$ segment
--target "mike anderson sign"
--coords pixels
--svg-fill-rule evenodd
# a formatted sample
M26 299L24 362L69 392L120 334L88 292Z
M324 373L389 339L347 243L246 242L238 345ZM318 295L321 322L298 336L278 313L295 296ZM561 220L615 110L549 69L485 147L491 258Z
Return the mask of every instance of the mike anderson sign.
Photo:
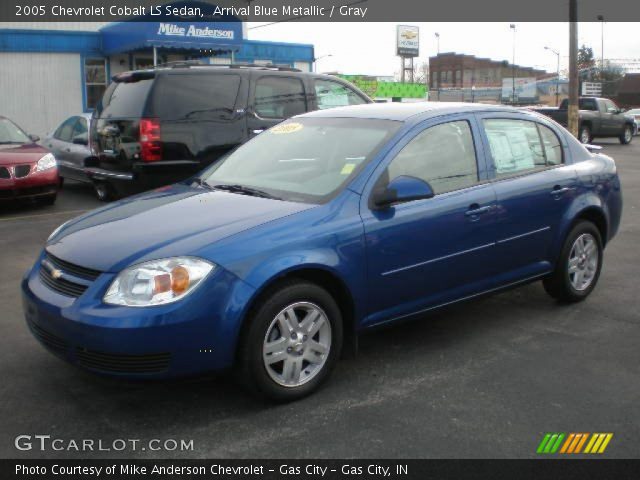
M178 25L170 23L160 23L158 29L157 34L161 36L193 37L198 38L212 38L234 40L234 31L211 28L207 26L202 27L198 27L192 24L187 26Z

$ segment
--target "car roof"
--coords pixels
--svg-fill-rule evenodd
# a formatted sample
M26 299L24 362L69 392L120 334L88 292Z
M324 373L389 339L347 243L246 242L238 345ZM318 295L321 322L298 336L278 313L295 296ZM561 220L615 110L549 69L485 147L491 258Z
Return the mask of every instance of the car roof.
M500 112L523 113L523 111L510 106L480 104L456 102L438 102L420 101L422 102L401 103L395 102L348 106L315 111L304 114L298 117L331 118L359 118L402 121L406 121L413 117L418 116L425 118L455 113L464 113L484 111Z

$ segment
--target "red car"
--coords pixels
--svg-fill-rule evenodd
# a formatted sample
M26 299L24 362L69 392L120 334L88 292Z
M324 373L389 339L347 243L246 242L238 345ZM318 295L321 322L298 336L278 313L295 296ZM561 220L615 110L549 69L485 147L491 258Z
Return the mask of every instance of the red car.
M60 182L55 157L46 149L34 143L40 138L33 135L27 135L22 129L5 117L0 116L0 201L28 198L32 198L44 204L54 204Z

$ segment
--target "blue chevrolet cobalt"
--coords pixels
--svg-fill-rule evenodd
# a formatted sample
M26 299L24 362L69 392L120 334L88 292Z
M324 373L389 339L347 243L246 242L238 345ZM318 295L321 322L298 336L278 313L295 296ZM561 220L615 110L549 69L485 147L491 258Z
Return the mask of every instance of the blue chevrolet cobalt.
M563 302L583 301L596 287L603 260L603 250L618 230L622 206L621 189L613 159L590 151L552 120L534 113L503 107L462 104L419 103L353 106L309 113L286 121L254 138L193 179L120 201L71 220L55 230L22 285L26 318L33 335L47 348L69 362L94 372L126 377L153 378L188 375L232 367L241 382L263 396L279 400L297 399L317 389L335 366L343 348L355 348L358 333L439 307L540 279L549 295Z

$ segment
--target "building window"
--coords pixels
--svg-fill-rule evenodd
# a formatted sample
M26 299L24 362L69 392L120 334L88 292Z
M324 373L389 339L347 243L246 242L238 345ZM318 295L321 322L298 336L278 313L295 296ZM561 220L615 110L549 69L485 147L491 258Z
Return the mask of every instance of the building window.
M85 95L85 110L93 110L100 100L107 86L107 70L106 59L86 58L84 60L84 73Z

